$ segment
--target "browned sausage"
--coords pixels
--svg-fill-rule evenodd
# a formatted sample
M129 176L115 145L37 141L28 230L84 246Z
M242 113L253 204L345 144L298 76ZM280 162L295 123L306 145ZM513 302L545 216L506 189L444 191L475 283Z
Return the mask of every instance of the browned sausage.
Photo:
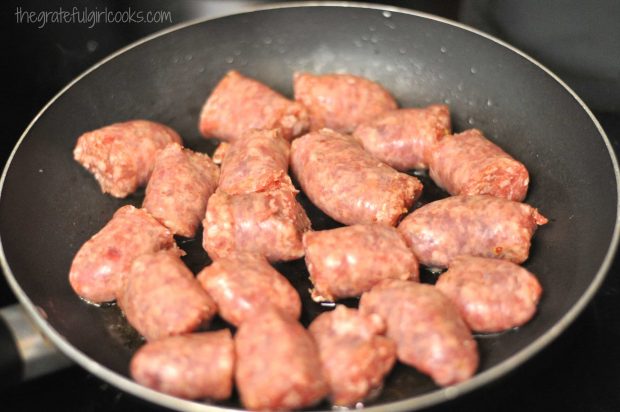
M542 291L542 287L534 275L525 269L511 262L505 260L467 256L462 255L455 258L451 263L448 270L439 277L436 287L453 301L459 310L464 320L472 330L483 332L497 332L522 325L529 321L535 313Z
M256 312L239 327L235 337L235 345L237 360L235 379L242 403L246 408L254 410L291 410L311 406L319 402L328 392L328 385L322 374L318 349L309 333L295 319L275 309L270 309Z
M453 258L462 254L505 259L520 264L528 258L531 239L538 226L547 223L547 219L534 208L529 205L486 195L475 196L453 196L427 204L408 215L400 224L398 228L404 236L407 243L413 250L420 263L428 266L443 268L447 267Z
M277 130L249 131L235 141L226 149L226 153L221 166L221 173L218 190L231 194L249 193L284 188L296 191L287 173L289 164L290 144L281 137L281 133Z
M327 129L323 129L317 132L312 132L292 142L291 153L291 168L308 198L324 212L335 220L348 225L359 223L382 223L395 226L399 219L422 193L422 184L414 177L397 171L374 158L349 136Z
M145 120L133 120L121 123L117 123L92 131L85 133L79 137L73 153L75 160L92 173L101 186L102 192L110 194L115 197L122 198L134 192L138 187L146 185L151 175L157 153L170 143L176 142L182 144L181 138L175 131L161 124Z
M331 301L341 298L358 296L369 290L382 279L392 278L406 280L419 280L418 262L399 232L391 226L377 225L356 225L323 231L307 232L304 236L305 259L314 289L311 296L317 301Z
M339 304L333 311L321 313L310 325L309 330L319 348L322 368L331 390L330 398L335 405L344 406L354 406L356 402L363 400L381 388L384 376L392 369L396 359L396 347L393 341L383 336L385 329L385 324L378 315L362 315L355 309L349 309Z
M169 336L187 333L192 331L202 324L208 323L216 313L217 309L216 304L196 280L194 276L177 255L169 251L163 251L155 253L142 255L134 261L130 272L124 276L121 289L118 295L118 303L130 324L142 335L148 340L156 340Z
M219 169L206 154L193 152L176 144L170 144L160 152L156 160L151 178L147 186L143 207L175 234L187 237L193 237L205 213L208 199L216 189L219 176Z
M84 299L94 303L100 303L114 300L121 285L121 277L128 273L135 258L145 253L150 253L169 248L179 254L183 253L176 246L172 233L144 210L128 205L117 210L110 221L96 234L83 245L74 258L70 269L69 278L70 283L76 293Z
M437 185L453 195L467 195L486 194L517 201L523 201L527 193L529 182L529 174L524 165L513 158L492 142L485 138L481 131L475 129L471 129L464 132L443 138L434 148L430 160L430 176Z
M302 234L310 228L310 221L300 204L296 201L294 193L289 190L273 190L271 191L236 195L232 196L222 192L217 192L209 199L206 216L203 222L203 246L211 258L216 259L227 255L233 251L247 251L261 254L271 261L293 260L303 256Z
M216 400L221 400L230 398L232 391L235 357L233 340L230 331L226 329L218 331L170 337L157 341L148 343L140 348L133 357L130 364L130 374L138 383L158 391L182 398L193 399L208 398Z
M387 90L377 83L363 77L349 74L334 74L316 75L308 73L294 73L294 90L295 100L299 101L307 108L310 115L310 129L314 131L324 128L329 128L344 133L352 133L356 126L386 111L397 109L397 103Z
M468 379L476 372L479 359L476 343L453 303L432 285L398 280L385 280L363 295L360 302L360 312L365 315L379 314L387 324L387 336L396 342L398 359L428 375L439 385L444 386L455 384Z
M445 136L451 133L450 115L448 105L432 105L425 108L409 108L390 111L382 114L359 125L353 134L354 138L360 142L365 149L377 158L398 170L421 169L428 168L429 158L434 145Z
M285 277L275 270L263 256L245 252L238 252L219 259L201 271L197 277L200 283L209 294L216 301L220 316L231 324L238 326L251 314L261 311L268 307L274 306L295 319L299 318L301 310L301 301L297 292Z
M215 88L203 107L200 117L199 126L200 132L206 137L215 137L227 141L233 141L239 137L245 132L252 129L280 129L284 138L288 140L303 133L308 129L309 121L306 109L299 103L289 100L260 82L242 75L236 71L231 70L223 77Z

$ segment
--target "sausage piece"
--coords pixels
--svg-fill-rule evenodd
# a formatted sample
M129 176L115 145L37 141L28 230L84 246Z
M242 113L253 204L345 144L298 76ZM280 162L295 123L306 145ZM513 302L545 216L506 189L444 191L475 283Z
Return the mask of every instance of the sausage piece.
M250 131L235 141L226 149L226 153L221 166L221 173L218 190L231 194L240 194L284 188L292 191L296 191L287 173L289 164L290 144L281 137L281 133L277 130Z
M169 251L162 251L157 253L141 255L133 263L130 272L123 277L122 287L118 297L118 304L123 311L128 321L137 331L149 341L190 332L194 330L202 324L208 323L214 316L217 310L216 304L206 291L202 289L192 273L177 255Z
M387 328L386 335L396 342L398 359L404 363L411 366L428 375L440 386L452 385L468 379L474 374L478 366L479 357L476 343L453 303L432 285L398 280L385 280L363 295L360 301L360 312L365 315L378 314L386 322Z
M434 145L451 132L450 114L448 106L436 104L423 108L409 108L390 111L382 114L359 125L353 134L354 138L361 143L365 150L377 158L398 170L421 169L428 168L429 158Z
M295 73L293 81L295 100L299 101L307 108L310 115L310 130L315 131L324 128L329 128L342 133L351 133L361 123L369 120L386 111L397 109L397 103L390 93L379 84L366 78L349 74L332 74L318 75L307 73Z
M411 213L401 222L398 228L420 263L431 267L444 268L448 266L454 257L463 254L484 257L505 259L517 263L523 263L528 257L532 237L538 226L547 223L547 219L530 205L485 195L475 196L453 196L427 204Z
M268 307L275 306L294 319L298 319L301 312L301 301L297 292L285 277L275 270L264 257L253 253L239 252L220 259L202 270L197 277L202 286L216 302L218 307L220 316L231 324L238 326L251 314L261 311Z
M193 152L176 144L171 144L161 151L157 157L151 178L147 186L143 206L148 211L175 234L186 237L193 237L205 213L208 199L216 189L219 176L219 169L206 154Z
M127 205L117 210L110 221L96 234L81 247L74 258L70 269L69 280L72 287L79 296L88 301L95 303L107 302L116 299L121 283L122 277L130 271L133 261L140 255L169 249L179 254L183 253L176 246L172 233L162 225L146 211Z
M203 247L212 259L223 257L234 251L245 251L259 253L272 262L297 259L303 256L303 250L302 237L303 233L310 229L310 221L300 204L296 201L294 193L288 190L273 190L269 191L236 195L232 196L222 192L217 192L209 199L206 216L203 222Z
M241 136L245 132L252 129L280 129L284 138L290 140L308 130L309 120L306 109L299 103L289 100L262 83L258 81L242 75L238 71L231 70L222 78L209 97L202 109L199 124L200 132L206 137L216 137L225 141L233 141Z
M137 190L137 188L146 185L150 177L157 154L168 144L173 142L182 144L180 136L173 130L166 126L155 122L144 120L133 120L121 123L117 123L92 131L83 134L79 137L73 153L74 159L94 175L100 186L103 193L108 193L114 197L123 198Z
M480 332L498 332L525 324L534 316L542 291L542 287L534 275L524 268L505 260L467 256L462 255L455 258L451 263L448 270L441 275L436 283L436 287L453 301L459 310L462 317L472 330Z
M140 348L133 357L130 364L130 375L140 384L158 391L182 398L191 399L209 398L216 400L224 400L231 396L232 391L235 357L234 344L230 331L226 329L218 331L170 337L154 342L149 342Z
M220 142L214 152L212 157L212 161L217 165L221 165L225 157L227 152L230 147L230 143L226 142Z
M308 331L299 323L291 317L275 309L256 312L239 327L235 337L235 345L237 360L235 379L243 406L252 410L289 410L312 406L328 394L328 385L322 374L318 349Z
M304 236L305 259L313 286L312 297L315 301L331 301L341 298L358 296L370 289L381 280L389 278L407 280L411 279L417 281L419 277L418 262L399 232L391 226L377 225L356 225L321 231L307 232Z
M352 137L327 129L323 129L317 132L312 132L292 142L291 153L291 167L305 193L311 201L330 217L346 225L361 223L381 223L394 226L400 218L420 195L422 191L422 185L417 178L396 171L389 166L372 157Z
M339 304L333 311L321 313L311 324L308 329L315 341L319 349L323 372L330 386L330 397L334 405L345 406L354 406L358 401L362 401L370 395L375 395L382 385L384 376L392 369L396 359L396 347L394 342L382 335L385 331L385 324L378 315L362 315L355 309L349 309Z
M467 195L486 194L516 201L523 201L527 193L529 182L529 175L526 167L489 140L478 129L471 129L464 132L443 138L434 148L430 157L430 176L437 185L453 195Z

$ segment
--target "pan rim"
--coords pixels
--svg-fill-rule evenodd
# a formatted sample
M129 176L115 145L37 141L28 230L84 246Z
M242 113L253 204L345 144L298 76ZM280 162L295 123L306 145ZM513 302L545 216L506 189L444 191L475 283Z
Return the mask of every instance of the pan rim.
M59 91L36 115L21 135L7 160L0 179L0 201L6 177L15 155L30 130L53 103L83 78L103 65L124 53L154 39L187 27L228 16L262 11L306 7L349 7L391 12L411 15L445 24L478 35L506 48L532 63L561 85L576 101L591 119L606 146L614 171L616 186L616 218L611 241L604 258L591 283L572 307L550 328L539 337L522 349L500 363L462 383L411 398L365 408L371 412L420 409L450 400L481 387L505 375L531 358L559 336L577 317L585 308L601 285L613 262L620 238L620 171L614 150L605 132L592 112L573 90L553 72L536 60L522 51L505 42L479 30L458 22L430 14L409 9L378 4L351 2L329 2L302 2L280 3L250 7L240 12L219 15L212 17L201 17L177 24L147 36L114 52L84 71ZM20 303L41 331L46 336L67 356L89 372L131 394L166 407L190 411L213 411L238 410L215 405L208 405L167 395L142 386L136 382L111 370L95 361L73 346L49 324L20 286L13 273L6 258L1 233L0 235L0 265L10 286Z

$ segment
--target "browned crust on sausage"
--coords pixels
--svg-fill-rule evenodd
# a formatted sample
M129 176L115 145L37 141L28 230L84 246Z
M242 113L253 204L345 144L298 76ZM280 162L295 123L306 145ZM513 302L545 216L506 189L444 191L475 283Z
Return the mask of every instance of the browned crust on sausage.
M417 178L398 172L389 166L374 158L350 137L328 129L323 129L317 132L312 132L292 142L291 153L291 167L305 193L311 201L332 218L344 224L350 225L358 223L366 224L381 223L394 226L400 218L420 195L423 187Z
M315 301L331 301L342 298L358 296L369 290L382 279L388 278L417 281L419 277L418 262L399 232L391 226L377 225L356 225L321 231L307 232L304 236L305 260L314 288L311 295Z
M469 379L475 372L478 366L479 358L476 342L452 302L433 286L400 280L385 280L363 295L360 302L360 313L365 314L379 314L387 324L387 336L396 342L398 359L405 364L412 366L431 377L440 386L452 385Z
M172 129L162 124L145 120L133 120L114 124L82 134L78 139L76 146L73 152L74 159L94 175L100 186L103 193L108 193L115 197L122 198L132 193L139 187L146 185L152 172L157 153L170 143L182 143L180 136Z
M261 82L242 75L238 71L231 70L222 78L209 97L202 109L198 128L204 137L216 137L225 141L233 141L241 136L245 132L252 129L280 129L284 138L290 140L308 130L309 120L306 109L300 104L284 97Z
M458 256L451 263L448 270L439 277L436 286L440 291L450 298L457 307L462 317L471 329L480 332L498 332L523 325L529 321L534 315L542 293L542 287L534 275L524 268L505 260L465 256Z
M328 74L320 75L298 72L293 78L295 99L300 102L307 108L310 115L310 130L314 131L324 128L329 128L344 133L350 133L360 124L386 111L397 109L397 103L388 91L379 84L366 78L349 74Z
M256 254L244 252L238 252L219 259L199 273L197 278L202 286L216 302L220 316L231 324L238 326L249 316L266 308L274 306L295 319L299 318L301 311L301 301L297 292L285 277L275 270L264 257Z
M175 396L188 399L196 399L207 398L217 400L223 400L229 398L232 392L235 359L234 344L230 331L226 329L213 332L170 337L162 340L147 343L138 350L133 357L130 364L130 374L140 384L155 390Z

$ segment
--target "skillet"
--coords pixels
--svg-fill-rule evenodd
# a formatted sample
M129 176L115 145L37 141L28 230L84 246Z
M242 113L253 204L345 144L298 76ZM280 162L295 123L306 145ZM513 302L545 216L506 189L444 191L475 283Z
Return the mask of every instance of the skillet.
M0 234L2 267L19 300L46 336L74 361L115 386L160 405L182 410L209 410L216 407L180 400L140 387L127 377L128 360L141 342L114 306L99 308L83 304L68 286L67 275L71 260L81 244L104 225L119 206L129 203L140 206L141 194L120 200L102 195L93 178L72 160L71 151L80 133L129 118L147 118L165 123L180 132L189 148L210 152L216 143L200 138L196 128L199 110L209 92L228 69L236 69L291 96L291 75L296 69L317 72L345 71L370 77L387 87L404 107L444 102L450 105L455 131L476 127L527 166L533 179L527 200L552 221L537 232L527 268L537 274L545 291L536 318L519 330L478 338L482 361L477 375L468 382L442 390L411 368L400 366L391 374L380 397L366 405L379 410L409 410L435 404L480 387L518 366L560 334L590 300L610 266L618 242L618 168L611 147L594 117L573 92L545 68L513 48L479 32L439 18L405 10L375 6L322 4L272 7L218 19L193 22L159 33L114 54L72 82L43 109L24 133L5 168L0 195ZM308 299L306 273L300 260L278 266L303 294L305 311L302 320L307 324L322 308ZM186 262L195 272L209 262L197 239L180 244L189 252ZM334 226L332 222L301 197L316 230ZM442 194L429 189L425 202ZM218 406L240 407L235 400Z

